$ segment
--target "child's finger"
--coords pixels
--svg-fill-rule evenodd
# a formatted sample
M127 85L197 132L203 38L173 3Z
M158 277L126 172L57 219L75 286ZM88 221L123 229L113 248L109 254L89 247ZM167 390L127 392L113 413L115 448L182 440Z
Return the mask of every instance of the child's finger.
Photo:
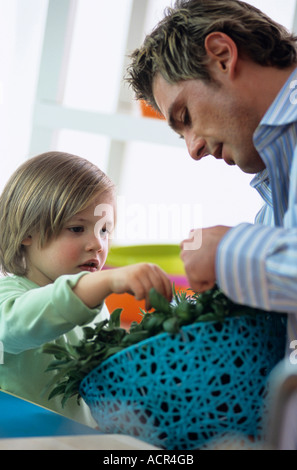
M160 267L156 265L150 265L150 269L148 273L149 279L148 289L146 298L146 302L147 306L150 306L149 299L149 292L151 288L154 288L161 294L169 300L173 299L172 298L172 290L171 283L168 277L164 271Z

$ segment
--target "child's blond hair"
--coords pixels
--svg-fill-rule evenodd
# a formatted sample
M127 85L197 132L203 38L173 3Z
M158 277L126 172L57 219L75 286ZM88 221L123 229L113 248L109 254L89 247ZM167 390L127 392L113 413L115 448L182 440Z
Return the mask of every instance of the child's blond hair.
M114 186L109 177L95 165L83 158L62 152L47 152L26 161L16 170L7 183L0 198L0 267L5 276L9 273L23 276L27 273L24 258L24 248L21 243L29 236L38 233L40 238L40 247L44 246L53 236L57 236L68 219L85 208L95 195L108 191L114 191Z

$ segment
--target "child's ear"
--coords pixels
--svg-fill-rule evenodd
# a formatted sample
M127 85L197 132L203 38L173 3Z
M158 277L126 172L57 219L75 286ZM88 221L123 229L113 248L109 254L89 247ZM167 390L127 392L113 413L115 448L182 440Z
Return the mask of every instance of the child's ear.
M30 246L32 243L32 236L29 236L23 240L21 244L23 246Z

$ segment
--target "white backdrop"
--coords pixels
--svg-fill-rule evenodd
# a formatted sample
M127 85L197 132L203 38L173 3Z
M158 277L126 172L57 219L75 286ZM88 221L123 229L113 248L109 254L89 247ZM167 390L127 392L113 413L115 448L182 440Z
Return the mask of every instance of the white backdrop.
M198 163L191 160L185 148L159 146L136 142L128 144L119 196L125 198L126 204L138 203L147 208L153 204L197 204L201 206L201 225L206 226L218 224L234 225L243 221L252 221L261 204L258 194L248 186L251 177L210 157ZM0 186L0 190L12 172L28 155L31 132L31 122L46 15L48 0L0 0ZM69 106L114 112L122 62L121 37L127 33L127 21L131 0L115 0L111 2L100 0L80 0L71 58L68 84L65 91L64 104ZM60 134L56 149L75 153L89 158L105 170L110 141L105 136L63 130ZM256 0L251 2L288 28L292 28L295 0L287 0L280 5L280 0ZM162 16L162 11L169 1L161 0L151 0L143 35L148 32ZM190 222L184 226L185 236L192 227ZM181 235L168 241L178 242ZM120 14L114 16L115 6Z

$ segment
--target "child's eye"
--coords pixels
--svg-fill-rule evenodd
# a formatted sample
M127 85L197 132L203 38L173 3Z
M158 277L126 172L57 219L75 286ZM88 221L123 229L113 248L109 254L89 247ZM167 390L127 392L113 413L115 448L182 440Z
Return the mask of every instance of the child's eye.
M84 227L80 226L77 226L73 227L69 227L68 231L69 230L71 232L76 233L80 233L84 231Z
M100 231L101 237L106 238L110 237L113 231L113 224L112 222L108 222L102 227L101 227Z
M105 226L101 228L101 232L102 236L107 236L109 232L109 231L106 226Z

